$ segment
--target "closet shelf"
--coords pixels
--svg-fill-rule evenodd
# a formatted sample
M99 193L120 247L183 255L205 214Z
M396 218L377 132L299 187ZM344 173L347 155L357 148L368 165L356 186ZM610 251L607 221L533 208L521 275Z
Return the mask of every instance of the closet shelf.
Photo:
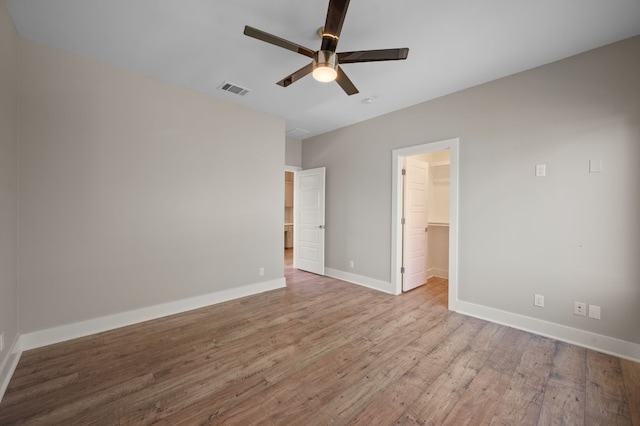
M438 226L447 227L449 226L449 222L436 221L432 222L431 221L427 223L429 224L427 225L432 226Z

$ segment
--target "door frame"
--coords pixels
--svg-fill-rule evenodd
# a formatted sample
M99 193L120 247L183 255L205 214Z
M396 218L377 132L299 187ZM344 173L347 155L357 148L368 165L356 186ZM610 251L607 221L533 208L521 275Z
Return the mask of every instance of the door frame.
M405 148L401 148L392 150L392 216L391 275L391 283L396 295L402 294L402 276L400 270L402 263L402 227L401 223L403 203L402 178L402 170L405 157L445 150L450 150L450 178L449 201L449 265L448 306L449 310L456 311L458 303L458 207L459 181L459 138L453 138Z

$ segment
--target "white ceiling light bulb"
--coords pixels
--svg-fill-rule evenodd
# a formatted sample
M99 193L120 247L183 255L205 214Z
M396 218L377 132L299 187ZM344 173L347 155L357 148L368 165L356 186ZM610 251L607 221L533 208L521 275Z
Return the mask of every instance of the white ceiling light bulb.
M324 82L329 82L334 81L337 77L337 57L334 51L319 50L314 56L313 61L313 70L312 75L317 81Z
M313 71L313 76L317 81L324 82L330 82L335 80L337 76L337 71L330 67L325 66L316 67Z

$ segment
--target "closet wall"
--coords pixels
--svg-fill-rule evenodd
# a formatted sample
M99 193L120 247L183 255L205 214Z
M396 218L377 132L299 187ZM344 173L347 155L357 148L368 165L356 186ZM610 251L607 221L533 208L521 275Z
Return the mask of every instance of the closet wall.
M293 248L293 209L294 187L294 173L287 171L285 174L285 186L284 223L284 248Z

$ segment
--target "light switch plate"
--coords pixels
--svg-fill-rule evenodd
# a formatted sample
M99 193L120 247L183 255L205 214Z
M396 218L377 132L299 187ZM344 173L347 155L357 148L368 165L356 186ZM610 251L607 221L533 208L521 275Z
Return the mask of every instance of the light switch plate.
M602 160L590 160L589 163L589 172L592 173L601 173L602 171Z
M546 176L546 165L544 164L537 164L535 168L535 176L537 177L541 177Z
M589 305L588 310L588 316L593 319L598 319L598 321L601 317L601 310L600 306L593 305Z

